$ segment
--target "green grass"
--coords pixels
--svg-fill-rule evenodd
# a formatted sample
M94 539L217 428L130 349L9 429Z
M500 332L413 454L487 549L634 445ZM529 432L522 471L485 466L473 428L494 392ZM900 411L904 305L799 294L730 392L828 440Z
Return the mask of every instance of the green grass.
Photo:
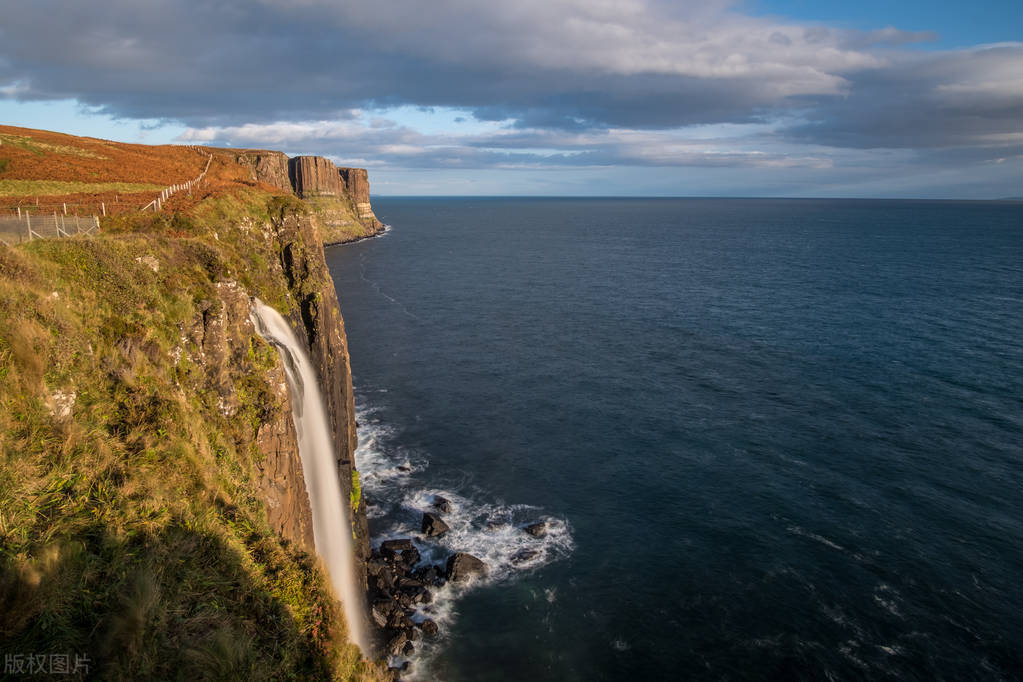
M159 185L136 183L112 182L98 182L94 183L45 180L20 180L8 179L0 181L0 196L41 196L64 195L80 193L93 193L112 192L131 193L159 191L164 188Z
M203 203L192 215L141 215L107 221L97 239L38 240L14 249L0 247L0 642L4 651L87 654L101 679L379 679L379 669L365 662L348 642L340 607L315 559L281 540L269 527L258 487L256 432L283 410L267 377L278 362L276 352L241 322L232 325L223 283L233 281L287 313L322 282L287 279L280 265L282 248L310 248L299 243L281 244L273 220L304 210L301 204L249 190ZM224 319L226 357L217 360L214 347L202 349L206 319ZM222 411L224 395L234 403L231 415ZM156 258L157 273L140 258ZM73 393L69 415L60 413Z
M33 153L38 156L42 156L48 153L53 153L98 159L105 159L105 157L94 152L84 149L67 145L59 145L43 142L28 136L22 136L4 133L0 133L0 146L4 145L13 146Z
M0 159L0 173L2 173L6 170L9 163L10 159Z

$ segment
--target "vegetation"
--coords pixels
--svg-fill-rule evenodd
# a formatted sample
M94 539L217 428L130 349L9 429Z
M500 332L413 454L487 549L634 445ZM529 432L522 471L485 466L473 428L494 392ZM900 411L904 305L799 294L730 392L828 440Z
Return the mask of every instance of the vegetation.
M317 283L287 280L281 271L275 224L307 208L295 198L274 196L251 186L210 197L179 213L137 214L107 219L100 237L34 241L16 248L0 248L0 642L5 652L89 655L91 675L107 679L379 679L381 672L348 643L341 609L315 559L282 541L268 526L265 508L256 494L257 430L280 406L266 376L277 354L256 334L232 338L230 362L205 361L199 335L225 303L217 288L231 281L287 314ZM359 498L358 478L353 480L353 505ZM235 402L227 409L222 401L226 390Z
M352 487L350 493L350 505L353 512L357 512L361 498L361 487L359 477L359 473L357 470L353 470L352 475Z
M44 195L49 196L85 193L116 192L127 193L161 191L164 186L141 183L105 182L71 182L47 180L24 180L6 179L0 181L0 196L7 196Z
M37 155L42 155L48 152L82 157L87 158L104 159L105 157L95 152L81 147L64 144L54 144L26 135L18 135L6 133L0 133L0 145L13 146L30 152Z

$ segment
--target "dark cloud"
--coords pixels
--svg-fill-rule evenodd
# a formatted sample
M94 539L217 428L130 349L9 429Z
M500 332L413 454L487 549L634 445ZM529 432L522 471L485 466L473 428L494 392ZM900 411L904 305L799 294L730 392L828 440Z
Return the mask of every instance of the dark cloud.
M776 19L743 16L728 2L681 3L664 1L523 0L513 3L484 3L468 0L341 2L334 0L224 0L191 3L184 0L101 0L93 3L35 0L5 5L0 32L0 95L26 100L71 98L118 117L176 120L197 128L345 118L351 109L409 105L420 108L453 107L468 111L479 121L509 121L521 131L554 130L567 134L623 129L664 130L699 124L798 121L776 135L795 143L855 149L894 148L962 150L962 158L992 159L1014 150L1023 113L1023 44L946 52L920 52L898 46L934 37L887 27L873 32L846 31ZM535 150L497 151L503 143L460 142L419 155L403 153L409 165L422 158L438 164L651 162L633 149L607 147L598 146L541 153ZM760 155L727 150L704 161L679 153L686 163L759 162Z
M809 122L787 129L785 134L794 141L858 148L907 148L924 150L968 148L963 155L984 158L1004 156L1006 150L1023 142L1023 45L1005 45L915 58L880 69L850 75L851 88L844 98L819 98L807 103Z

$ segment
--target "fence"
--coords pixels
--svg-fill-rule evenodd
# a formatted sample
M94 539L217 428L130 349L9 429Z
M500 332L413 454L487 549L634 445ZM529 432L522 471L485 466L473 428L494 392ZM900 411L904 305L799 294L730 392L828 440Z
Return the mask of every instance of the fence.
M163 202L178 191L188 190L189 191L203 180L209 168L213 155L210 153L206 166L200 175L196 178L185 183L172 185L163 190L159 196L140 210L144 211L151 207L155 212L160 210Z
M77 216L67 216L54 213L50 215L31 215L24 213L19 216L0 216L0 242L10 246L39 238L69 237L79 235L90 235L99 230L100 225L98 216L81 217Z

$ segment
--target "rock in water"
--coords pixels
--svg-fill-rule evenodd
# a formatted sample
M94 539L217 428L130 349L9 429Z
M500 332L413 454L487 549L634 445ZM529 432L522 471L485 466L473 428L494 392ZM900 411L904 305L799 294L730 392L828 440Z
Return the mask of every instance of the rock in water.
M437 509L440 513L450 513L452 509L450 501L445 498L438 495L434 496L433 507Z
M423 633L427 636L433 637L438 634L439 629L436 623L431 619L426 619L422 622L421 626Z
M547 531L547 523L542 521L528 525L524 528L525 532L534 537L540 538L546 535Z
M487 566L483 561L472 555L459 552L451 556L447 562L445 575L447 580L457 582L464 581L475 575L485 575L487 572Z
M380 549L381 555L387 560L396 563L400 563L411 566L418 562L420 558L420 554L413 544L411 539L398 539L382 542Z
M403 631L399 631L388 643L386 646L387 653L391 655L401 655L407 643L408 643L407 636Z
M442 535L450 530L450 528L439 515L431 512L427 512L423 514L422 525L422 532L428 536L438 536Z
M522 549L515 553L511 558L511 563L518 565L528 562L536 558L540 553L540 551L535 549Z

